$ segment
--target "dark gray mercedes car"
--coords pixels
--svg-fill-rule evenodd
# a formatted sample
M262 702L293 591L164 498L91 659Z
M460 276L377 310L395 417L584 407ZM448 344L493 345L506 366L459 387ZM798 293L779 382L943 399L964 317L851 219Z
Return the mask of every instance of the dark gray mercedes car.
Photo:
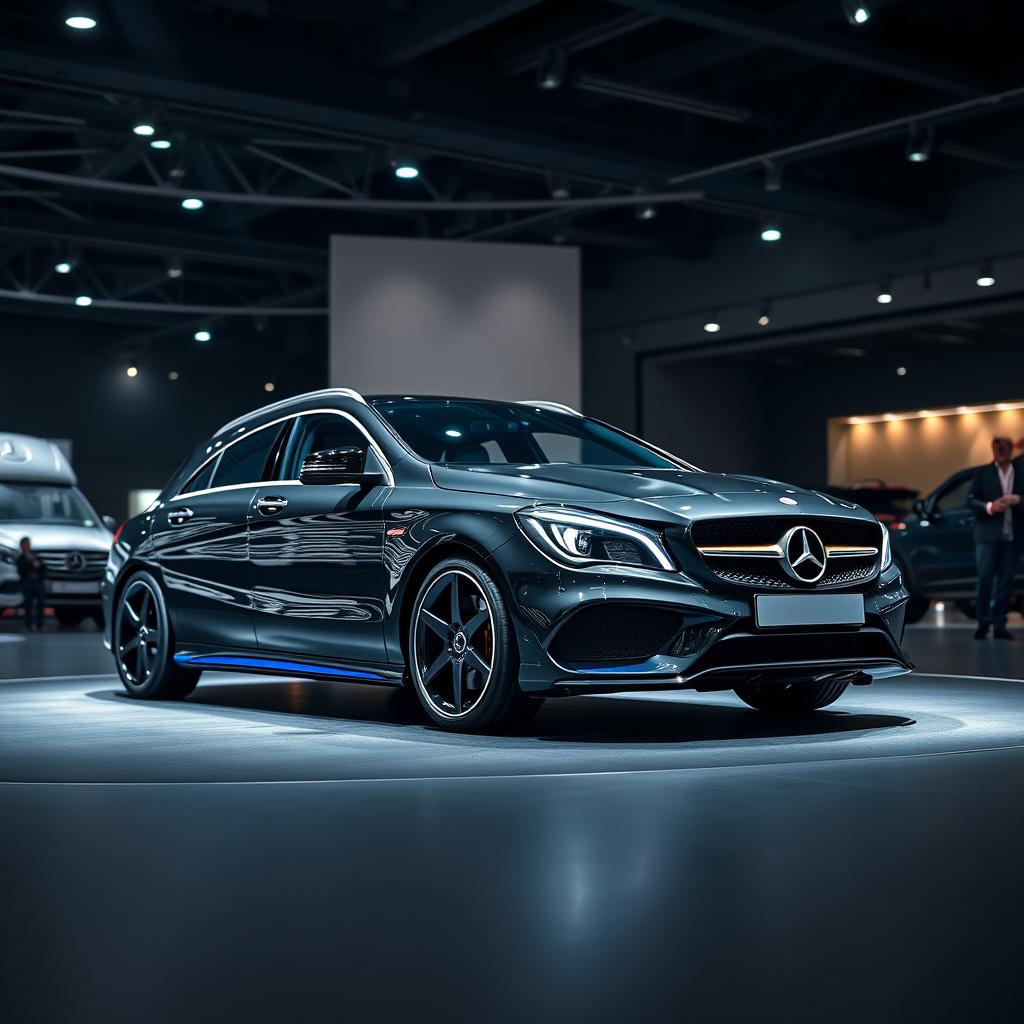
M887 530L856 505L770 480L705 472L617 429L556 404L395 395L370 397L335 388L276 403L225 425L190 456L149 509L126 524L115 539L103 585L108 644L127 692L143 698L181 698L191 693L204 669L253 671L409 687L434 724L479 732L524 723L548 696L656 689L733 690L748 704L764 711L811 710L833 703L847 687L911 670L900 648L907 594L891 558Z

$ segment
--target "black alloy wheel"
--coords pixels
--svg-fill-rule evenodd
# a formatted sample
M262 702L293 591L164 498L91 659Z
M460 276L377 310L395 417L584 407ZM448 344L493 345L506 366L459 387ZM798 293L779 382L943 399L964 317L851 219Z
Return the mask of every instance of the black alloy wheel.
M415 601L410 625L409 666L415 691L427 715L441 727L465 731L504 729L526 722L540 707L542 700L524 695L518 685L516 647L505 603L498 587L485 570L468 560L450 559L435 567L426 578Z
M180 668L173 660L174 647L165 602L158 583L150 574L142 572L132 577L120 595L116 611L113 644L118 673L125 688L132 696L150 699L181 699L191 693L198 681L200 672Z

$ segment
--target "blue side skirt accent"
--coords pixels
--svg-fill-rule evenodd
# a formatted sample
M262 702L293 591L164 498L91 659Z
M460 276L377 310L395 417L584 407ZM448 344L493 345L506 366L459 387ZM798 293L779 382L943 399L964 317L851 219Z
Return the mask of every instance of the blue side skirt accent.
M176 663L186 666L214 668L218 667L231 668L247 668L291 672L302 675L324 676L375 681L384 681L386 677L378 673L354 668L326 666L287 660L240 656L220 655L199 655L177 654L173 657Z

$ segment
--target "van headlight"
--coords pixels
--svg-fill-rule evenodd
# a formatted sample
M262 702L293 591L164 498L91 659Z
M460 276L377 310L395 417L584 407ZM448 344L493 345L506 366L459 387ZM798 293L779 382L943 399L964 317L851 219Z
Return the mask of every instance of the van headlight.
M678 571L657 532L633 524L587 512L555 507L536 507L516 513L516 519L524 533L541 552L560 564L575 567L606 564L625 565L670 572Z
M882 535L881 556L881 571L885 571L892 563L892 555L889 530L884 524L881 524Z

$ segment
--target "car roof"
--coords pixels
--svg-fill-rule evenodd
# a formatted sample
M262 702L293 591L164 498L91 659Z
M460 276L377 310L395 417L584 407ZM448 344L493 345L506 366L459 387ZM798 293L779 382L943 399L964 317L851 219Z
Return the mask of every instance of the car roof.
M41 482L73 485L77 482L75 474L60 448L52 442L42 438L19 434L0 432L0 482Z

